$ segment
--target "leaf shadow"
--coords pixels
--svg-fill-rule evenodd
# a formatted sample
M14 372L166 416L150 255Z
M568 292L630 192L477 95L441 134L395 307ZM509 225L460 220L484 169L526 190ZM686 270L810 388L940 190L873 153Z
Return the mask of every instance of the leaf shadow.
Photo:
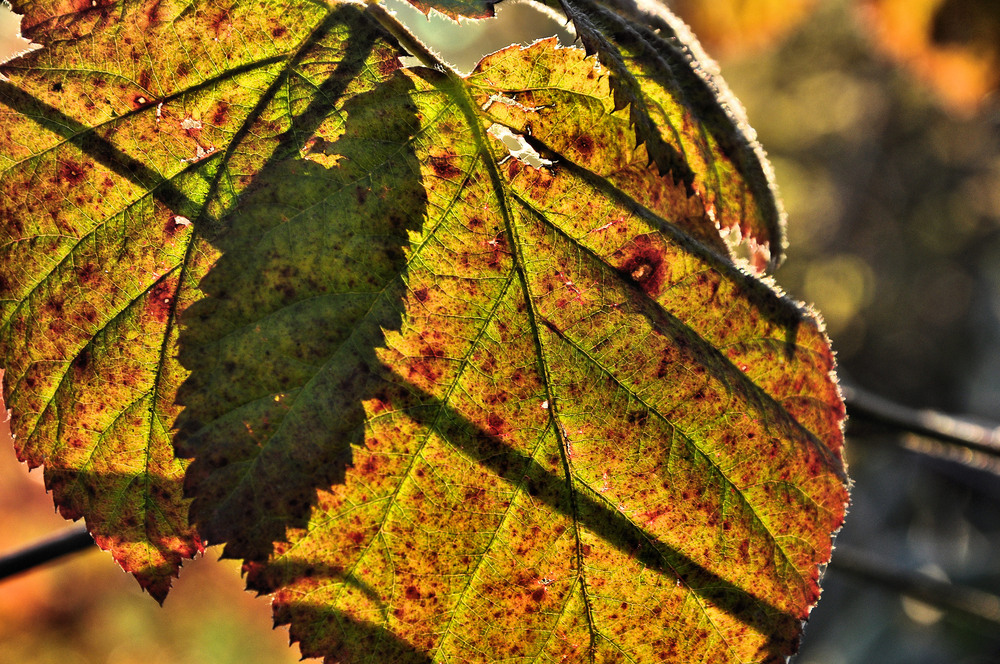
M401 75L343 105L344 127L329 126L331 139L316 135L336 113L349 84L363 71L379 36L356 9L343 8L326 25L351 25L346 54L293 124L230 218L231 229L211 239L222 257L200 285L207 297L188 308L181 319L180 360L190 373L177 398L183 409L175 442L178 455L193 458L184 487L194 499L190 518L209 543L225 542L227 556L264 561L289 528L305 527L318 490L342 482L351 460L351 444L364 444L364 403L384 378L374 350L383 344L385 332L401 325L409 232L419 230L427 205L418 159L409 143L420 124L407 96L412 85ZM770 658L789 653L800 621L728 582L663 543L590 494L579 493L581 523L611 545L668 578L679 582L758 632L775 635L767 647ZM568 513L565 478L553 474L431 396L409 386L411 402L397 406L429 428L444 411L441 434L452 445L510 483L518 484L527 474L538 482L532 493L555 510ZM314 615L306 624L334 619L357 638L383 644L385 661L432 661L418 649L381 628L329 608L302 606ZM92 134L84 134L79 147L147 187L157 182L152 173ZM26 108L37 103L1 84L2 103ZM169 185L158 188L171 208L187 203ZM317 573L335 580L343 572L328 568ZM67 119L65 136L80 131Z
M364 414L360 401L350 397L363 392L385 330L399 329L409 232L419 230L427 205L411 140L419 124L409 94L412 84L399 74L363 94L346 94L350 86L375 62L394 63L394 51L378 61L385 35L355 8L344 7L332 14L326 28L347 27L346 49L334 69L311 93L312 100L293 122L228 219L228 228L212 240L221 256L199 285L205 296L181 314L180 363L191 372L178 393L177 402L185 408L177 421L176 453L193 459L184 488L193 499L190 519L209 543L226 543L224 556L264 560L288 528L305 526L318 489L342 482L351 457L350 444L362 441Z
M352 56L321 87L328 90L297 120L232 217L232 228L214 243L223 255L200 286L208 296L190 307L182 317L181 361L191 373L177 399L186 408L178 421L177 454L194 458L185 482L193 498L192 520L209 542L226 543L225 556L251 560L250 588L271 593L301 576L353 585L342 569L280 559L263 564L290 528L305 528L318 491L343 482L352 458L351 445L364 445L365 403L400 378L388 376L375 350L384 344L384 331L400 329L404 309L407 233L419 230L428 205L418 162L410 142L420 123L406 98L413 85L401 75L344 104L344 132L331 141L317 133L336 107L339 79L358 74L368 54L356 39ZM578 513L573 512L565 481L432 396L406 383L403 401L393 404L421 425L435 428L453 447L514 486L528 476L532 498L573 519L618 550L770 638L761 658L780 658L793 651L801 622L745 589L737 587L634 524L595 495L577 493ZM379 627L326 607L298 601L290 610L307 626L331 620L347 626L342 632L374 643L365 655L386 661L427 661L419 648ZM277 621L291 619L278 608ZM374 590L359 588L370 600Z
M581 526L621 553L668 580L671 585L683 586L703 601L725 612L759 634L769 635L769 639L757 654L759 661L782 661L797 649L801 620L754 595L753 589L738 587L670 546L611 506L598 493L576 490L574 511L565 478L546 469L539 463L498 436L485 430L439 399L386 370L384 382L378 385L377 399L391 401L393 410L409 417L419 426L432 430L463 455L488 469L516 490L525 490L532 499L571 519L576 518ZM262 593L276 592L287 583L309 578L309 584L345 584L360 592L378 607L387 623L392 610L391 601L340 568L310 560L282 557L264 564L249 564L248 587ZM287 622L293 615L297 621L307 614L313 621L326 611L341 617L339 611L311 604L307 601L293 600L276 609L276 622ZM384 644L389 650L366 650L379 661L389 661L398 644L395 637ZM325 638L333 651L346 646L328 634ZM396 565L406 566L406 559L396 559Z

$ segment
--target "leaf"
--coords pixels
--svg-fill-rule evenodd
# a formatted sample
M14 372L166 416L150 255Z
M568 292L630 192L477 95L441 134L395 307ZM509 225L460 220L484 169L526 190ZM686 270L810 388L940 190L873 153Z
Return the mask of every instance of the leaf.
M289 525L303 525L317 490L342 481L351 456L349 442L365 418L358 395L364 392L376 345L381 343L381 328L399 327L399 274L406 269L402 247L408 243L407 230L419 228L426 203L422 184L412 176L420 169L407 144L417 124L406 89L390 86L356 95L340 108L333 106L342 83L357 75L368 63L350 58L373 48L375 32L354 24L343 59L316 77L318 96L291 120L280 144L233 212L231 231L216 244L225 254L201 285L208 297L185 312L181 359L193 372L178 397L186 409L180 420L179 453L196 458L187 475L187 486L196 499L190 516L208 542L225 542L227 556L263 560ZM394 58L382 62L387 73L400 66Z
M186 465L174 459L169 430L174 414L173 395L182 373L168 351L176 340L175 309L191 297L191 273L181 265L191 246L191 231L175 223L168 207L183 197L164 175L179 180L187 176L176 152L194 150L195 141L178 127L178 118L168 116L157 141L161 117L153 117L152 92L120 75L122 60L140 56L124 46L141 29L131 23L110 34L124 47L117 62L85 45L81 50L70 43L38 51L4 68L14 83L0 83L0 125L2 129L0 196L0 361L6 369L5 399L15 413L12 425L18 456L31 466L46 465L45 479L63 516L75 519L84 515L95 538L161 602L181 560L202 548L188 521L179 485ZM29 38L44 30L49 41L79 37L107 20L108 8L92 8L75 14L58 5L31 4L23 21ZM151 64L139 77L151 87Z
M771 170L738 101L733 97L687 28L671 14L646 3L643 12L628 2L600 2L593 0L559 0L559 5L574 22L585 46L610 67L612 88L619 108L628 104L639 142L645 142L661 173L672 173L700 196L707 213L706 233L734 234L726 242L734 247L743 242L752 266L758 271L781 264L784 248L784 213L777 198ZM685 164L680 168L675 164L679 159Z
M382 8L287 3L269 8L155 3L79 9L30 5L25 24L53 35L49 48L4 68L14 83L0 85L4 129L2 313L11 323L0 344L22 454L88 496L79 508L94 529L115 530L144 509L183 511L176 473L165 473L171 432L191 504L192 542L225 542L227 555L245 558L250 588L275 593L274 612L307 654L342 662L537 659L608 661L779 661L793 651L848 498L841 451L843 414L827 339L813 314L734 265L713 229L711 197L738 192L732 211L767 208L739 159L762 158L749 143L729 153L718 137L735 128L674 38L642 32L638 43L601 33L631 67L649 109L670 109L680 145L697 147L684 162L691 174L649 169L654 142L636 134L635 114L619 105L605 65L550 40L493 54L464 80L445 68L399 68L402 47L431 61ZM650 46L669 47L697 94L680 102L648 57ZM136 546L175 557L187 553L153 538L148 527L112 543L120 560ZM78 459L84 454L107 462L92 470ZM753 217L751 237L767 228L765 217ZM595 5L587 9L616 27L614 17Z
M337 59L357 14L296 4L280 15L266 18L245 3L214 4L195 13L165 2L136 3L120 21L112 5L86 3L79 10L58 3L21 5L27 37L44 33L48 47L4 67L13 83L0 83L2 147L0 266L0 364L7 368L6 401L12 407L18 455L32 466L46 465L46 481L62 513L71 519L85 516L95 538L161 602L182 559L201 549L201 537L189 526L181 482L187 462L175 459L170 433L178 412L175 394L186 373L175 359L179 314L202 295L197 284L220 254L208 239L220 230L218 222L279 142L289 104L329 69L323 58ZM332 35L332 50L309 35L318 26ZM384 63L377 48L366 63L376 69Z
M801 623L818 596L817 568L830 554L829 533L840 526L845 501L840 422L844 413L831 378L832 356L816 320L678 229L697 209L681 185L649 178L625 111L614 112L613 94L592 59L549 41L487 57L466 81L433 70L403 70L372 92L345 104L345 131L335 141L323 125L302 146L323 143L329 171L306 166L297 181L285 176L292 159L246 199L248 227L279 215L269 210L256 216L257 196L284 213L280 234L211 274L223 284L273 284L266 294L246 297L227 289L199 304L212 313L189 323L192 394L183 399L198 423L184 451L214 462L199 475L196 493L216 498L206 523L226 527L227 554L248 557L249 587L274 596L278 623L289 623L304 655L335 661L442 662L472 654L486 662L506 658L767 661L792 653ZM325 440L325 454L334 454L341 439L352 443L351 464L339 485L316 487L299 474L318 452L301 441ZM532 123L531 144L556 164L551 170L502 159L508 148L487 130L502 121L515 131ZM202 417L194 399L220 393L213 385L242 385L267 348L266 387L248 389L217 405L217 421ZM341 254L356 256L378 280L349 285L360 279L353 261L325 274L317 257L328 253L324 232ZM344 252L339 233L366 218L396 224ZM274 539L264 515L289 516L286 542L278 542L266 561L259 555ZM305 346L324 349L304 376L281 378L307 355ZM421 220L395 208L414 186ZM308 520L298 518L301 497L320 487ZM217 327L220 310L261 313ZM335 308L348 292L363 299L358 309ZM299 331L305 304L317 322ZM671 211L676 226L654 212Z
M597 54L603 66L607 67L617 109L627 108L638 142L646 145L647 158L663 176L672 178L700 197L705 213L697 231L692 223L687 230L726 256L746 254L756 272L777 267L783 258L785 213L777 198L773 174L737 99L731 94L687 28L671 14L645 2L643 11L627 0L546 0L546 4L570 18L587 53ZM452 16L449 3L410 2L425 12L429 6Z

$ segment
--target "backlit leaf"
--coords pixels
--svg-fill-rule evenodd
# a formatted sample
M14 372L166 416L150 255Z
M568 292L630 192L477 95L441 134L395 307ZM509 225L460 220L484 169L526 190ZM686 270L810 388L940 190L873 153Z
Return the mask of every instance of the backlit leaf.
M170 434L177 413L176 390L186 374L176 359L179 314L201 294L198 283L220 253L207 239L219 231L218 222L288 130L289 106L316 94L312 81L328 76L331 60L357 65L342 83L363 89L366 83L353 81L369 65L377 73L387 57L368 35L349 43L344 38L359 21L357 10L330 13L313 5L294 3L280 12L245 3L210 4L193 13L186 4L134 2L120 19L115 4L32 3L21 7L24 34L51 45L3 68L12 83L0 83L0 220L0 313L0 361L6 369L5 397L13 412L18 455L32 466L45 464L46 480L62 513L71 518L85 516L96 540L161 601L180 562L201 548L201 539L189 525L181 486L186 462L175 460ZM329 37L325 44L311 33L320 26Z
M734 248L743 242L742 250L756 271L775 267L783 260L785 215L774 189L773 174L738 101L732 95L694 37L682 22L655 3L642 3L640 7L626 0L557 0L577 26L585 45L608 64L618 106L629 104L639 141L652 144L653 158L663 172L686 173L682 179L701 197L709 220ZM661 144L686 163L681 171L655 156Z
M738 102L731 94L684 24L660 7L646 3L642 11L628 0L546 0L546 4L570 18L587 53L595 53L607 69L616 109L627 108L638 141L644 145L653 176L662 175L683 184L690 194L699 195L705 213L694 235L727 256L742 240L745 244L735 255L745 254L756 271L777 267L783 258L785 214L776 197L771 170ZM409 0L425 12L428 5L450 15L451 2L425 3Z
M0 85L2 229L0 357L22 458L42 465L64 513L84 516L105 547L161 599L179 560L209 541L246 560L250 588L275 594L274 611L306 653L334 662L553 661L780 661L793 651L846 505L840 402L828 343L815 316L735 264L716 224L780 248L780 217L761 154L718 100L675 34L641 28L632 14L588 3L577 10L596 19L594 55L547 41L490 55L465 79L444 68L400 68L398 39L429 61L381 8L287 2L177 5L159 1L84 6L25 4L27 35L50 46L4 68L12 83Z
M788 655L818 591L816 566L830 555L829 533L842 521L844 500L839 424L843 411L829 373L833 362L823 334L808 315L680 230L705 213L671 180L650 181L646 155L592 57L544 42L488 57L465 82L428 69L400 73L378 90L347 103L345 131L333 142L322 137L330 171L305 167L308 179L268 178L255 193L286 213L279 234L238 265L220 262L212 276L232 283L261 284L283 275L267 296L278 304L245 308L265 315L239 322L260 345L244 351L242 336L221 328L196 351L191 382L204 373L218 384L239 385L268 348L268 385L217 406L240 409L193 433L191 451L226 449L199 492L240 497L233 509L216 509L215 521L237 520L227 538L231 553L256 558L274 539L261 520L282 496L305 495L317 485L301 471L315 453L301 453L303 438L352 442L352 462L341 483L323 488L308 521L294 526L268 559L249 562L251 588L276 593L275 612L307 654L339 661L440 661L471 656L487 661L518 657L599 659L761 661ZM538 170L506 155L508 147L488 131L500 122L517 131L532 124L531 145L556 165ZM346 253L336 230L374 212L389 226ZM319 328L329 342L312 372L281 383L280 376L298 367ZM319 275L319 259L334 247L363 262L374 279L363 283L353 263ZM240 305L228 292L200 303L213 313L190 329L214 329L218 307ZM415 218L396 206L415 181L421 184ZM301 331L292 328L306 302L317 321ZM272 472L303 491L272 492ZM201 411L184 395L187 417Z

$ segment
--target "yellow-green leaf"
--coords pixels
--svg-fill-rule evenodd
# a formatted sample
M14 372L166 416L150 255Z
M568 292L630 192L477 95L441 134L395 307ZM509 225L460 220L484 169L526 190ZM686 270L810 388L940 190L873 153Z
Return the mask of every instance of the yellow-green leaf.
M700 198L706 213L706 233L720 231L734 251L734 255L744 255L756 271L777 267L783 258L785 214L776 196L772 172L738 101L734 98L701 48L682 22L656 3L634 4L625 0L546 0L551 6L561 8L573 22L588 52L595 53L608 69L617 107L627 107L639 142L646 143L650 161L665 175L669 173Z
M85 517L94 537L161 602L180 563L200 549L202 539L189 524L182 483L187 461L175 459L172 443L177 389L187 374L176 360L179 323L183 311L202 294L198 283L220 254L210 240L220 230L219 222L283 140L292 118L318 94L314 85L341 64L343 70L333 101L368 87L383 69L399 66L371 24L350 7L334 11L306 3L256 4L237 2L199 6L155 0L118 6L110 3L18 3L25 35L47 47L2 67L11 82L0 82L0 360L5 369L5 398L12 410L18 456L32 466L45 465L46 481L61 512L69 518Z
M817 317L735 263L719 228L740 228L760 245L780 246L780 216L759 150L743 140L676 38L639 29L634 20L592 4L575 10L599 20L597 57L547 41L490 55L465 79L442 67L401 69L402 49L434 62L382 8L283 1L179 4L151 0L112 5L23 4L28 35L48 47L2 68L12 83L0 83L0 258L0 357L22 458L42 465L64 513L85 516L100 542L161 599L180 560L207 541L246 561L250 588L275 594L274 612L306 653L337 662L552 661L780 661L793 651L847 503L841 428L843 408L832 372L834 359ZM677 53L651 57L664 44Z
M338 157L317 187L278 176L256 193L289 214L282 227L282 263L313 266L324 252L318 228L334 235L363 216L396 225L376 233L400 255L371 239L352 251L379 280L347 287L358 266L339 266L316 291L329 320L293 330L280 314L250 318L243 329L259 338L259 349L244 354L221 329L191 365L193 381L210 355L218 358L206 375L237 385L268 348L268 379L295 365L317 329L339 330L312 374L280 385L234 420L226 415L193 438L203 450L227 449L212 475L198 477L209 493L239 496L239 509L216 511L214 520L237 519L228 546L250 559L250 587L275 594L275 611L307 654L338 661L496 661L512 658L660 661L764 661L789 655L818 592L818 568L830 555L830 534L842 521L846 495L840 450L842 407L830 373L833 361L825 337L810 315L688 235L685 215L704 214L671 179L644 179L645 147L636 145L626 112L615 112L612 92L592 57L546 42L489 56L466 81L430 70L401 72L377 91L346 106L346 131L326 149ZM303 492L321 488L309 519L289 518L287 537L266 560L255 559L274 534L246 542L274 502L272 471ZM302 441L319 437L331 455L346 441L354 445L343 482L323 487L303 474ZM510 129L532 124L531 144L554 165L537 169L509 156L496 126L508 120ZM298 292L317 270L298 269L272 295L290 309L305 300ZM251 261L224 277L247 284L270 283L270 243L258 245L265 267L256 275ZM417 182L416 219L394 208ZM331 309L347 292L366 298L357 310Z

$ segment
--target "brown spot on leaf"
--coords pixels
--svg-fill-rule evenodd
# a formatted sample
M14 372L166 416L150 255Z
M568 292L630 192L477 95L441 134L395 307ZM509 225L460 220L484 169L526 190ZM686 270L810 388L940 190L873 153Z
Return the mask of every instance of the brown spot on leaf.
M150 290L147 307L147 310L154 319L161 323L165 323L169 317L173 301L174 289L173 280L160 279Z
M457 156L453 154L445 154L443 155L431 156L429 159L430 165L436 175L441 178L446 179L454 179L463 172L451 162Z
M666 274L666 269L663 262L663 252L655 246L649 235L640 235L633 239L632 244L621 251L624 255L624 260L619 265L619 272L627 279L637 285L648 294L655 297L662 293Z
M590 136L583 134L576 136L575 143L577 150L584 159L587 160L591 157L594 151L594 141Z
M640 410L628 413L627 420L630 424L634 424L640 426L644 425L647 421L649 417L649 410Z
M229 116L229 103L222 100L212 113L212 124L218 126L224 123Z
M92 355L89 347L85 347L78 353L72 362L71 365L73 369L78 375L85 373L90 366L92 358Z
M398 58L391 54L390 56L377 61L377 66L382 77L387 78L393 74L393 73L401 68L401 63Z
M503 431L506 421L497 414L490 412L487 417L487 430L492 435L498 435Z
M86 177L89 167L70 160L64 160L59 162L58 173L58 179L59 183L74 186L81 183Z

